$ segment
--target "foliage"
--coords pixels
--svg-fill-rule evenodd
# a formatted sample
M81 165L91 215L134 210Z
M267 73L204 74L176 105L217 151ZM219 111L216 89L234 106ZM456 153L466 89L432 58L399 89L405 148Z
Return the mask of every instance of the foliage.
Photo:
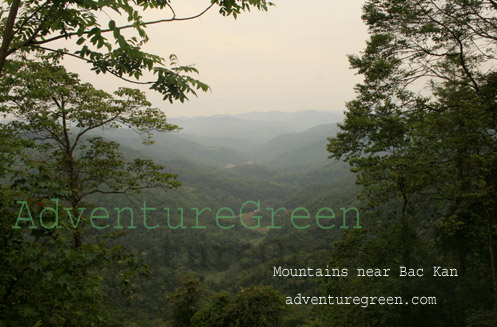
M356 86L357 97L347 104L346 119L336 137L329 139L328 149L332 157L346 159L357 174L357 182L364 186L363 196L368 200L368 233L355 232L342 241L357 250L351 253L336 253L332 258L343 265L358 262L366 266L377 263L427 265L441 261L457 267L464 277L446 301L461 314L457 319L450 310L422 315L427 319L424 324L453 326L462 324L467 317L465 311L471 308L490 310L495 299L490 291L497 295L497 277L494 239L497 234L495 215L497 208L495 170L497 166L496 112L495 91L490 91L494 78L497 9L493 1L412 1L370 0L364 6L363 19L369 27L370 37L363 55L350 57L351 66L364 76L364 82ZM386 313L379 309L370 312L380 324L398 325L397 316L409 322L416 310L395 313L395 308ZM329 317L329 322L356 323L361 315L346 315L346 310L336 309ZM409 293L410 285L405 281L394 286L375 283L376 290L397 290ZM361 285L357 278L341 289L371 290L372 285ZM437 282L429 288L433 293L448 294L449 285ZM480 300L470 299L477 288Z
M105 140L101 137L91 135L94 130L127 127L138 132L145 142L151 142L151 133L155 131L164 132L174 130L177 126L168 124L164 113L159 108L151 108L144 95L138 90L123 88L118 89L113 96L102 91L94 89L90 84L81 84L76 74L69 73L61 66L55 66L48 62L33 62L18 63L15 74L4 76L2 85L3 97L0 108L2 112L17 119L8 123L4 127L15 129L22 138L35 141L31 148L40 152L34 161L33 156L26 156L26 163L32 170L25 174L21 172L16 173L15 184L27 191L35 192L41 190L32 183L43 183L43 196L68 202L75 210L87 196L96 193L126 193L153 187L171 188L179 186L173 174L163 172L164 167L149 160L137 159L128 163L119 152L119 145L115 142Z
M167 295L167 298L172 307L172 312L171 319L173 327L187 326L191 326L191 319L198 310L199 306L198 304L202 296L202 285L199 280L192 277L188 277L181 281L181 288L176 289L175 291Z
M255 286L243 289L236 295L230 295L227 293L220 293L215 295L208 305L204 307L193 316L191 326L215 327L226 327L230 326L243 327L255 326L270 327L283 326L283 322L282 315L285 310L285 306L282 298L271 287L264 287Z
M96 73L109 73L127 81L146 85L162 94L165 100L172 102L173 100L186 101L188 93L195 95L197 90L208 91L207 85L189 76L188 73L197 73L196 67L188 66L179 66L176 56L171 55L168 61L156 54L145 52L143 48L149 39L146 32L146 26L153 24L195 19L215 6L219 7L219 11L223 16L231 15L235 17L239 14L252 8L265 11L273 4L265 0L212 0L210 5L197 15L190 17L176 17L172 2L159 0L136 1L97 1L93 0L77 1L42 1L34 0L26 1L15 0L2 3L1 12L0 33L2 37L0 52L0 72L13 68L6 59L12 55L35 50L45 52L54 52L78 58L89 63ZM142 15L148 11L155 11L170 17L153 21L146 21ZM70 40L72 51L56 47L50 48L58 40ZM149 71L156 77L154 81L138 81Z
M28 238L23 241L17 234L17 241L14 247L8 247L11 251L2 273L1 302L2 321L0 326L33 326L38 324L45 326L115 326L116 324L104 299L107 291L104 281L108 274L122 283L122 293L128 292L125 278L120 279L118 273L126 272L126 278L131 278L135 274L146 274L147 270L142 264L121 248L108 246L108 240L100 240L100 244L85 244L77 248L71 247L70 233L52 232L34 241Z

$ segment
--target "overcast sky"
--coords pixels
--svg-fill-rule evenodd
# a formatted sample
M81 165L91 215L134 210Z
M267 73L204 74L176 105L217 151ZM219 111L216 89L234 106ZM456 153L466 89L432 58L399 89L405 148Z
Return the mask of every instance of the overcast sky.
M203 116L217 114L232 114L254 111L293 111L309 109L343 111L345 102L354 98L353 87L360 79L348 65L347 54L357 54L364 48L367 35L366 28L360 18L362 0L272 0L277 4L267 12L244 13L235 20L231 17L223 17L214 9L194 21L167 23L148 27L147 32L151 38L145 50L166 57L172 53L177 54L182 65L193 64L200 70L199 79L211 86L212 92L198 94L198 98L191 97L189 102L173 104L162 102L160 95L147 90L148 99L157 107L163 108L168 116ZM71 68L80 74L83 80L92 82L95 86L110 91L125 83L113 77L96 77L82 64L70 61ZM210 0L182 0L172 2L178 17L185 17L199 12L210 4Z

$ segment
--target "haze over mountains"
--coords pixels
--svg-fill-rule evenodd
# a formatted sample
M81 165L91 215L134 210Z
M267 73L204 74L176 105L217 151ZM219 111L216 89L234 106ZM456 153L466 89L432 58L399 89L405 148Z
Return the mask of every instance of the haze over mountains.
M206 144L219 143L227 142L226 138L237 140L242 140L254 144L260 144L268 141L278 135L297 132L302 132L310 128L318 125L336 123L343 119L343 114L335 111L322 111L307 110L289 113L276 111L264 112L254 112L235 115L217 115L205 117L198 117L188 118L184 117L170 118L169 121L182 127L182 135L201 136Z
M305 169L329 163L326 150L327 137L335 135L337 131L337 122L341 121L342 115L337 112L315 111L307 110L290 113L278 112L273 111L264 113L255 112L236 115L222 115L188 118L182 117L169 119L170 122L181 127L180 131L168 133L158 133L154 135L155 145L146 148L146 152L173 165L176 161L191 160L203 164L212 165L218 168L225 167L233 168L240 165L262 165L270 167ZM140 139L133 133L125 129L120 129L103 133L106 136L117 140L123 145L137 149L142 148Z
M170 167L175 167L185 161L192 161L197 164L214 166L216 168L232 168L243 165L259 165L287 170L306 170L331 163L326 152L327 138L336 134L337 130L337 122L341 121L342 114L331 111L317 111L308 110L289 113L272 111L265 113L254 112L236 115L222 115L188 118L182 117L169 119L170 123L180 126L182 130L168 133L155 133L154 138L155 143L151 146L145 146L141 144L141 140L133 131L126 129L109 130L99 132L102 136L116 140L123 146L147 153L151 157L162 160Z

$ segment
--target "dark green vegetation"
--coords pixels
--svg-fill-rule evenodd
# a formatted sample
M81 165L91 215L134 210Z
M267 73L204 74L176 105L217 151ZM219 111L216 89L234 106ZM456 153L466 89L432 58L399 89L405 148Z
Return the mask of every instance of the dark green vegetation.
M363 194L367 202L364 217L369 228L351 233L335 244L332 260L334 265L361 266L395 266L400 264L415 268L443 265L458 269L459 278L403 278L375 279L353 278L327 284L329 292L340 294L344 292L417 295L421 292L437 296L439 305L435 307L409 306L378 307L368 310L335 306L326 311L316 320L316 325L329 326L345 325L428 326L495 326L497 322L497 263L495 239L497 235L497 100L496 96L497 4L493 1L410 1L372 0L365 3L363 19L369 27L370 37L363 55L350 57L351 66L364 75L364 82L356 87L358 97L348 103L348 111L340 133L329 141L328 149L333 157L348 160L364 188Z

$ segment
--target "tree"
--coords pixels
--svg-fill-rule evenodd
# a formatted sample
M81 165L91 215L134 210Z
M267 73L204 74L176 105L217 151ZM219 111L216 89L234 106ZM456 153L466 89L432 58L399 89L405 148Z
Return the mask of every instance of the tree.
M83 209L92 207L91 197L97 194L120 194L137 193L144 189L160 187L167 189L178 187L180 183L175 180L176 175L166 172L163 166L146 159L127 159L120 153L118 144L97 134L98 129L132 128L147 142L151 142L152 133L175 130L177 126L167 123L165 114L157 108L151 108L144 95L138 90L120 88L112 95L95 89L89 84L81 84L76 74L68 73L64 68L53 63L51 57L39 61L15 62L16 74L4 74L0 85L2 92L0 112L15 119L2 124L2 132L16 135L21 145L8 141L9 149L16 149L17 156L12 157L12 167L4 167L3 177L13 180L10 184L11 192L17 192L6 199L5 218L37 216L42 210L55 207L54 200L60 206L58 222L55 217L55 209L39 224L27 221L27 228L18 220L4 219L6 233L14 234L1 255L13 255L5 264L0 292L2 299L2 316L8 317L9 325L34 325L38 320L45 325L115 325L103 301L106 292L103 280L109 275L120 280L121 291L129 294L130 279L137 274L147 274L147 269L127 251L115 243L116 233L96 233L94 229L88 228L88 216ZM19 200L27 206L19 209Z
M330 138L328 147L331 157L348 160L369 201L370 217L370 233L361 237L368 240L383 234L386 229L400 236L386 245L392 250L386 252L390 257L381 260L397 260L406 264L412 261L421 263L436 259L453 263L464 273L465 284L455 290L457 294L451 298L453 307L463 311L482 304L469 300L477 288L488 300L485 309L491 310L492 296L488 290L493 283L493 294L497 296L497 275L494 238L497 234L495 216L497 211L495 170L497 166L495 74L495 51L497 47L497 6L494 1L430 0L397 1L391 0L370 0L364 6L363 19L369 27L370 37L363 55L349 57L351 66L364 76L364 82L356 86L357 98L347 103L346 121L341 125L342 131L334 138ZM412 244L422 244L430 255L421 260L417 254L422 250L413 248ZM356 240L355 246L365 250L373 247L369 242ZM372 260L381 258L375 251L367 251ZM466 318L463 314L458 321L450 324L460 324Z
M146 142L150 140L152 131L165 132L179 128L167 123L165 114L159 108L151 108L144 95L139 90L120 88L114 92L114 96L93 88L90 84L81 84L76 74L69 73L61 66L54 66L48 61L41 62L26 62L17 64L16 73L3 78L3 92L5 100L0 107L2 112L17 119L8 124L22 133L25 138L30 138L34 141L33 148L39 151L37 161L27 155L27 165L35 172L27 176L23 172L13 183L32 192L36 190L44 193L36 194L42 199L55 197L75 210L81 207L85 199L94 194L120 194L156 187L171 188L179 186L175 175L163 171L164 167L149 160L137 159L128 163L119 152L119 145L94 134L95 130L123 127L135 129ZM81 245L81 240L75 238L75 246ZM41 184L45 187L40 189L33 184ZM46 157L41 156L44 151Z
M232 295L225 293L216 294L209 303L198 311L191 319L191 326L197 326L212 327L216 326L223 327L233 326L240 327L258 326L265 327L275 327L284 325L282 315L285 310L284 302L282 298L275 290L270 287L265 287L254 286L241 289L239 293Z
M173 327L191 326L191 319L198 310L199 308L199 303L202 297L204 290L204 285L201 284L199 280L192 277L187 277L181 281L181 287L177 289L173 292L167 295L168 302L172 308L171 321Z
M196 90L206 91L208 86L186 74L198 72L193 66L179 66L174 55L170 56L169 63L160 56L143 51L143 47L148 40L146 29L148 25L194 19L204 14L214 7L218 6L220 14L234 17L253 8L266 11L272 3L265 0L211 0L209 6L198 14L190 17L176 17L172 1L164 0L128 1L103 1L89 0L63 1L13 0L2 3L1 14L0 33L2 37L0 48L0 76L9 65L8 59L16 54L37 50L43 52L54 52L78 58L89 63L96 73L109 73L129 82L148 85L152 89L161 93L165 100L186 100L188 94L196 94ZM153 21L145 21L141 13L149 10L154 10L162 12L170 17ZM53 42L62 39L72 41L77 50L72 51L49 47ZM147 72L153 73L157 78L152 81L138 81ZM127 21L123 23L110 17L110 13L125 17ZM126 36L128 31L133 31L132 36Z

